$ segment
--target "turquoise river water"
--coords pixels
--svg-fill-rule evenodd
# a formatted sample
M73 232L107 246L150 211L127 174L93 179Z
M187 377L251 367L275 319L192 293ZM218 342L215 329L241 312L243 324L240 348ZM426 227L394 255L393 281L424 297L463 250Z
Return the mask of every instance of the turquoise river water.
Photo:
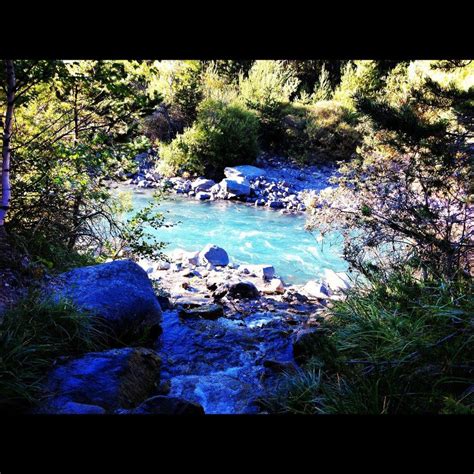
M168 243L165 254L177 248L190 251L201 250L207 243L219 245L228 252L231 262L254 264L270 264L274 266L277 274L287 283L300 284L312 279L318 279L323 276L325 268L337 271L347 271L347 263L341 258L342 242L341 237L337 235L326 236L322 241L318 240L318 232L309 232L304 229L305 215L283 215L278 211L260 208L240 203L224 201L203 202L177 196L173 196L161 201L159 208L165 215L166 223L177 225L152 231L160 240ZM141 209L152 200L152 192L146 190L133 192L133 205L135 210Z

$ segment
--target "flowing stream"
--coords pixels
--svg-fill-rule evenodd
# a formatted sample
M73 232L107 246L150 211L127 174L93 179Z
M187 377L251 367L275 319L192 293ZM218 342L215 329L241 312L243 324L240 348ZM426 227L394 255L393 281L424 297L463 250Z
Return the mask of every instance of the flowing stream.
M344 272L348 266L341 256L342 241L339 235L326 236L323 241L318 241L319 232L309 232L305 230L305 215L283 215L278 211L225 201L200 201L179 197L170 197L161 202L160 206L168 224L172 223L177 225L152 231L161 241L169 242L164 253L180 248L189 251L201 250L208 243L215 244L225 249L234 263L269 264L274 266L277 274L288 284L301 284L311 279L318 279L323 276L325 268ZM150 191L135 191L133 195L134 210L142 209L153 199Z
M170 381L172 395L202 404L206 413L257 413L262 410L257 401L264 393L274 393L274 383L278 384L280 379L265 368L265 361L293 364L292 334L296 327L288 321L296 318L303 322L308 314L295 315L288 311L289 304L273 301L271 311L260 310L250 311L236 318L227 316L213 321L199 319L180 319L175 309L163 312L163 332L156 344L163 361L162 378ZM161 240L169 243L166 252L179 248L191 251L200 250L209 242L225 249L234 263L273 264L278 275L287 283L298 284L322 277L325 268L343 272L347 267L341 256L341 238L335 235L318 242L318 232L310 233L304 229L305 215L282 215L280 212L227 201L202 202L175 196L161 201L160 208L165 214L167 223L177 225L152 232ZM132 197L135 211L143 208L153 199L151 190L135 191Z

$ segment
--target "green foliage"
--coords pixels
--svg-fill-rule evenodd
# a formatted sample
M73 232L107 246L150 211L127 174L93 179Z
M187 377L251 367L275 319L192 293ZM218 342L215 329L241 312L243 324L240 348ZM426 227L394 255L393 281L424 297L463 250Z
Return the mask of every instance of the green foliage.
M253 60L214 60L208 61L217 74L221 77L228 83L238 84L239 79L241 76L246 77L255 61Z
M150 111L161 98L148 90L149 70L139 61L70 61L57 63L52 71L30 79L24 87L34 91L27 101L19 101L15 108L16 126L12 141L12 198L6 226L8 232L23 246L33 262L41 262L49 268L61 270L68 266L68 259L77 263L77 252L87 255L99 255L110 235L120 232L121 227L117 220L116 206L104 181L121 168L133 169L129 156L150 146L148 140L138 134L139 119ZM22 65L18 64L20 76Z
M361 136L356 127L356 119L350 111L334 101L320 101L313 105L287 107L283 123L285 136L283 149L286 154L292 158L303 163L330 162L351 158L361 140Z
M158 74L155 80L155 88L163 97L166 104L173 106L179 115L183 117L185 126L190 126L194 121L196 117L197 106L203 97L202 90L201 77L203 70L203 65L201 61L195 60L187 60L183 61L160 61L156 66L158 70Z
M277 150L281 145L283 134L282 120L284 115L284 108L297 89L299 82L295 75L290 69L286 68L282 61L259 60L254 63L250 71L247 78L241 78L240 83L240 96L244 102L250 109L255 110L258 114L260 122L260 139L263 146L270 149Z
M360 89L351 98L362 117L360 128L364 138L358 149L358 157L340 168L340 175L333 182L339 185L336 189L323 193L316 201L309 222L309 227L316 227L323 233L337 229L343 232L345 239L345 258L357 269L364 272L368 263L388 272L402 265L409 265L426 276L453 279L472 274L473 237L472 176L472 160L473 106L474 90L464 71L441 72L429 62L424 61L394 67L386 80L386 86L374 96L374 88ZM369 70L376 71L375 65L370 65Z
M273 410L295 413L394 414L419 413L472 413L474 406L474 396L472 392L472 377L474 370L474 347L472 282L454 284L447 282L433 281L421 283L404 273L394 275L386 285L375 280L371 288L359 287L344 301L336 302L325 321L312 358L301 372L284 378L279 395L271 403ZM331 350L321 350L325 345L336 349L336 358Z
M32 293L13 308L6 311L0 324L0 410L9 410L36 402L41 397L44 378L58 356L77 355L87 351L100 350L103 346L103 335L99 327L93 323L91 319L79 311L69 302L65 300L54 302L46 300L42 301L39 294Z
M325 67L323 66L320 74L318 82L315 86L314 91L311 97L312 101L317 102L321 101L325 101L331 99L332 93L333 93L328 73Z
M157 210L158 201L161 197L155 193L154 201L138 211L126 222L120 235L123 243L121 247L127 246L129 252L136 258L146 258L150 260L163 260L167 257L160 251L167 245L159 241L153 234L150 229L156 230L162 227L168 227L172 224L166 224L164 215Z
M363 94L370 97L374 97L384 84L381 71L377 61L361 60L350 62L346 65L339 85L335 91L333 98L350 110L355 111L354 95L359 94Z
M257 146L258 120L254 114L238 103L228 104L224 102L208 99L200 104L197 120L193 126L178 136L168 145L160 146L161 170L173 173L181 173L185 172L213 177L221 177L226 166L233 166L244 163L252 163L258 151Z

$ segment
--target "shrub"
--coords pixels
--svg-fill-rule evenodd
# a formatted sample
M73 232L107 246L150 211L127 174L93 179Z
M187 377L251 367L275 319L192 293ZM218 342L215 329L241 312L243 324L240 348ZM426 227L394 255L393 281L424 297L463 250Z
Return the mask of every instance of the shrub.
M361 139L360 133L357 131L355 115L339 104L333 101L320 101L313 105L287 107L285 117L283 121L285 138L284 151L291 157L299 161L307 163L318 161L329 162L349 158L354 154Z
M335 303L324 323L313 357L298 374L286 376L282 382L279 394L269 402L273 410L294 413L391 414L422 413L474 413L474 396L472 389L474 346L472 283L455 284L443 281L418 282L405 273L396 273L386 285L374 281L371 288L360 286L346 300Z
M341 81L334 94L333 99L352 111L356 109L354 98L356 94L363 94L372 97L383 87L384 83L381 76L382 74L377 61L367 60L360 60L353 63L349 63L345 66Z
M333 181L339 186L319 196L311 212L309 227L317 228L321 232L340 230L345 236L345 257L354 267L363 272L370 266L378 268L382 272L408 263L416 271L442 278L453 279L473 275L474 236L472 194L472 145L468 138L472 130L474 87L446 81L444 85L430 77L429 70L422 74L417 74L413 79L390 81L390 97L395 97L397 88L400 97L405 96L404 102L391 105L389 99L382 94L375 99L365 96L356 96L357 107L363 117L364 139L358 150L357 158L340 167L339 174ZM393 71L399 75L404 71Z
M199 107L197 120L193 127L187 129L168 145L163 145L160 149L161 163L161 169L171 174L180 174L186 171L197 175L202 174L216 178L222 177L224 167L246 163L251 164L257 155L258 149L257 145L258 121L254 113L247 110L241 105L237 103L226 104L225 102L210 99L202 102Z
M197 60L181 60L179 61L161 61L157 64L158 74L155 86L158 91L163 97L166 103L174 107L179 115L183 117L185 126L190 126L196 117L197 106L203 98L201 84L202 62Z
M284 134L284 130L281 123L284 115L284 108L298 88L299 81L292 70L285 67L283 61L257 60L250 70L247 79L241 78L239 87L242 99L247 106L257 112L260 120L260 139L263 146L270 149L277 150L281 147L281 141Z
M182 133L184 125L184 118L176 107L172 105L161 104L153 113L153 114L143 119L141 126L144 134L150 141L152 145L156 145L159 142L170 142L178 133Z

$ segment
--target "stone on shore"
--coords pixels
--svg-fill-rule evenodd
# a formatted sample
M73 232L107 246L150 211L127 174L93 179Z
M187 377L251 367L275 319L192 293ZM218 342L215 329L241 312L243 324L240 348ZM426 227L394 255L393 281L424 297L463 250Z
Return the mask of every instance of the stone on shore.
M231 167L227 167L223 170L226 177L231 179L240 178L244 178L249 179L261 177L266 175L266 171L264 169L249 165L240 165L242 166Z
M311 298L322 299L327 299L330 295L328 288L322 283L313 280L306 282L301 291L306 295Z
M265 294L282 294L285 292L285 288L283 283L282 280L281 280L277 278L273 278L267 283L263 286L262 291Z
M70 403L99 407L109 412L118 408L133 408L148 398L153 391L160 378L161 359L154 351L142 348L123 348L99 352L88 353L76 359L71 360L53 369L48 378L45 388L46 392L51 394L40 408L40 413L56 413L66 410L98 410L85 407L78 407Z
M242 178L235 179L231 179L225 178L220 183L221 187L221 191L228 193L237 197L249 196L251 192L250 184L246 179Z
M91 266L75 268L71 271L61 274L55 287L49 289L54 299L68 298L79 308L86 311L91 317L100 319L115 336L125 333L146 331L152 339L159 334L162 311L153 289L151 281L144 270L138 265L130 260L120 260Z
M198 179L191 183L191 188L192 188L194 192L198 193L200 191L207 191L211 189L215 184L214 180L202 178L198 178Z
M229 257L227 253L224 249L212 244L208 244L199 254L199 261L204 265L209 264L217 266L224 266L228 265L229 261Z
M328 285L333 291L344 290L348 290L352 286L346 273L342 272L335 272L329 269L324 269L324 278Z
M260 297L260 294L257 288L252 282L246 281L240 281L238 282L232 282L228 284L227 289L227 295L231 298L242 299L240 298L251 299L256 299Z
M224 316L224 311L222 306L217 304L209 304L191 308L181 308L178 313L179 317L184 318L193 318L200 317L206 319L214 320Z
M249 274L254 274L259 277L265 280L269 280L273 278L275 274L275 268L271 265L259 264L257 265L241 265L239 268L242 273Z

